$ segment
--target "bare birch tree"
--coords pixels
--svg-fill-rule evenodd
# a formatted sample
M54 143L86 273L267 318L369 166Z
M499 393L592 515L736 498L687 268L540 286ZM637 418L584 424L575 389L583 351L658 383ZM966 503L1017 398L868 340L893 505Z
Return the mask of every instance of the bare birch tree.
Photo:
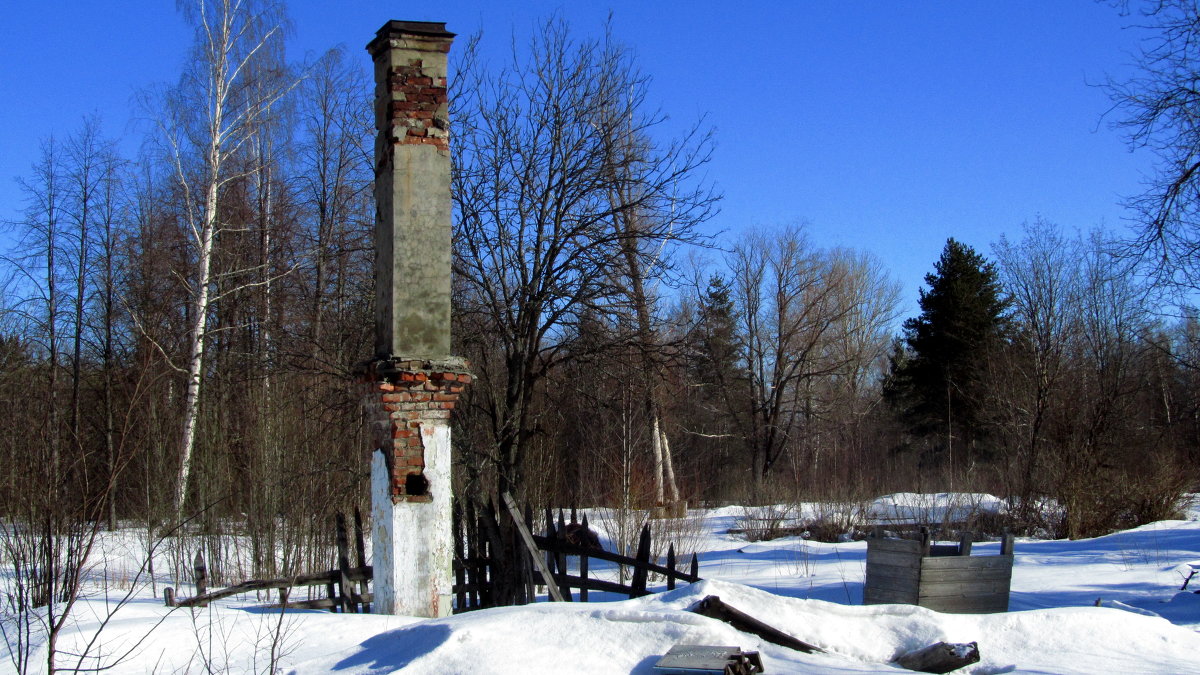
M613 216L613 229L619 240L620 260L623 264L615 280L632 312L634 322L632 342L641 363L641 398L648 424L653 466L655 505L676 504L680 498L669 440L663 419L664 347L653 323L657 294L651 284L664 276L669 264L666 258L669 254L666 244L695 243L694 222L676 222L670 200L651 199L636 209L615 209ZM618 119L616 127L605 127L618 136L605 138L612 192L611 200L614 205L638 203L642 186L627 179L645 159L649 147ZM664 221L680 235L675 239L645 239L640 235ZM629 107L639 106L641 101L629 101Z
M164 142L184 201L182 212L193 251L193 268L187 276L189 324L185 365L186 380L173 503L177 519L184 507L196 438L207 333L212 303L220 298L213 292L218 280L214 272L214 248L222 233L245 225L226 221L220 210L223 188L262 165L253 163L241 165L233 161L237 155L250 149L256 127L292 85L283 79L265 86L253 79L254 63L279 46L282 39L282 7L268 0L196 0L179 6L194 26L196 34L193 52L179 85L165 94L164 108L168 116L160 122Z

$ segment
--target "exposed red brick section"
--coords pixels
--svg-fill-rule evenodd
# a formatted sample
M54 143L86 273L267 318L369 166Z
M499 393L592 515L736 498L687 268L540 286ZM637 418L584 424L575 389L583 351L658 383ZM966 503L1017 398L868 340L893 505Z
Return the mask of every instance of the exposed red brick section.
M472 376L466 370L466 362L440 363L418 360L386 360L371 362L361 374L364 407L374 447L386 453L393 502L430 502L432 498L423 475L425 464L423 435L435 424L447 425L451 412Z
M391 102L387 109L388 121L394 131L393 142L400 144L426 144L435 146L438 150L449 150L449 127L446 77L433 68L427 68L422 59L410 59L407 64L391 67L387 74L387 87L391 94ZM443 46L448 51L449 43Z

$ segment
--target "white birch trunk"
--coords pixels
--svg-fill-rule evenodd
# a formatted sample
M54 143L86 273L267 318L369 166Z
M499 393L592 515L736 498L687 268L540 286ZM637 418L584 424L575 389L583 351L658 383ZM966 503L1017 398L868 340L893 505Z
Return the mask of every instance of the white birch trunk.
M655 506L661 506L664 504L664 457L662 443L663 437L660 430L658 414L654 413L651 419L651 426L652 446L654 462L654 472Z
M174 508L177 520L182 514L188 490L197 430L211 290L213 249L219 227L218 200L221 185L228 180L224 164L230 153L237 150L259 114L292 87L288 85L263 93L252 102L235 101L237 80L252 76L248 64L278 31L275 26L258 35L248 25L263 17L251 3L217 0L210 5L204 0L198 0L197 20L202 26L206 60L197 79L206 83L198 97L206 112L204 195L199 227L192 220L192 231L197 247L195 293L191 307L186 385ZM181 158L181 149L176 145L176 171L186 194L191 192Z
M197 256L196 293L192 306L191 324L189 328L189 350L178 474L175 487L174 509L177 523L181 521L188 489L194 451L200 400L211 278L211 267L217 217L217 211L222 164L222 140L226 132L224 116L231 82L228 60L232 44L230 7L225 3L219 24L215 27L206 21L204 25L210 45L215 47L210 53L211 62L205 64L210 78L205 103L209 114L204 199L200 230L196 232ZM184 174L180 169L180 179L186 181Z
M661 445L663 457L665 480L670 499L670 503L675 504L679 502L680 497L673 468L673 464L668 437L665 430L660 427L659 432L661 440Z
M184 404L184 419L180 450L180 461L176 483L174 507L177 522L182 515L188 488L198 417L208 311L211 262L216 217L217 187L215 163L206 193L202 227L199 239L197 293L192 309L193 313L189 336L189 348L188 373ZM212 144L212 155L219 157L219 141Z

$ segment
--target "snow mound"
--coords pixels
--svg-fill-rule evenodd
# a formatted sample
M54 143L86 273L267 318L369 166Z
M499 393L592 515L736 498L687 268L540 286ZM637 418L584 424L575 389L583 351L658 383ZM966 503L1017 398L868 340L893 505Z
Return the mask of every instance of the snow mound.
M978 642L982 660L962 673L1032 672L1047 673L1145 672L1178 673L1194 669L1200 650L1200 634L1158 618L1102 607L1075 607L986 615L950 615L905 605L854 606L779 596L740 584L711 580L666 593L616 603L547 603L479 611L437 620L295 611L286 616L278 640L283 672L375 675L383 673L499 675L509 673L652 674L653 664L675 644L729 645L760 652L768 673L903 672L888 663L899 654L938 642ZM103 632L106 652L113 654L145 637L135 654L110 672L123 673L219 669L240 672L263 669L277 614L225 605L191 612L141 604L122 621ZM686 611L708 595L719 595L724 602L786 632L826 650L826 654L805 654L779 647L721 622ZM1169 604L1196 609L1196 595L1183 593ZM80 640L88 627L84 621L71 636ZM141 634L160 619L163 623L146 637Z
M1200 673L1200 595L1179 588L1200 559L1200 519L1164 521L1093 539L1051 541L1022 538L1016 543L1009 613L987 615L950 615L908 605L861 605L867 542L821 543L795 537L751 543L724 533L741 508L705 512L692 544L700 553L700 575L707 581L638 599L590 603L547 603L479 611L436 620L403 617L257 609L252 595L194 610L165 608L146 587L105 625L104 618L123 591L90 584L59 641L61 669L110 667L109 673L253 672L378 674L391 672L452 674L553 673L652 675L654 663L676 643L733 646L760 652L768 673L905 672L889 664L898 655L939 642L978 643L982 661L958 672L980 675L999 673ZM686 611L708 595L719 595L724 602L795 637L826 649L825 654L803 654L765 642L723 623ZM880 509L984 507L1001 509L1001 501L987 495L927 495L895 494L874 501ZM112 533L103 542L108 568L121 574L140 560L140 546L134 534ZM999 542L977 542L975 555L996 555ZM0 653L0 673L15 672L11 653ZM69 654L82 652L91 640L93 659L77 664ZM45 649L34 649L33 663L44 663ZM617 574L598 563L592 572Z
M933 523L965 520L972 515L1002 512L1006 507L1005 502L996 496L984 493L894 493L877 498L869 504L867 511L869 517L882 523L899 522Z

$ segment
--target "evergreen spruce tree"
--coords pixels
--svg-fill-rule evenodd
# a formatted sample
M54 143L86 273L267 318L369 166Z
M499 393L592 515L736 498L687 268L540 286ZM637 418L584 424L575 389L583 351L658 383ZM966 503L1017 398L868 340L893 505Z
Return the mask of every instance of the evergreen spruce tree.
M713 275L700 302L694 340L697 351L694 368L694 379L708 390L732 386L735 381L741 364L742 355L735 323L735 310L728 282L719 275Z
M710 475L727 470L739 461L743 450L742 440L749 414L749 393L745 370L744 346L737 329L737 310L728 282L719 275L713 275L697 301L696 312L687 337L689 394L688 418L684 423L692 450L681 453L693 458L692 467L702 475ZM704 481L704 498L725 500L734 496L729 483Z
M1006 305L994 265L971 248L950 238L932 272L924 277L928 289L920 292L920 315L904 322L904 349L894 351L892 358L892 374L887 387L888 397L916 435L925 437L931 447L947 451L950 457L981 453L980 441L984 438L984 377L989 357L1004 343Z

